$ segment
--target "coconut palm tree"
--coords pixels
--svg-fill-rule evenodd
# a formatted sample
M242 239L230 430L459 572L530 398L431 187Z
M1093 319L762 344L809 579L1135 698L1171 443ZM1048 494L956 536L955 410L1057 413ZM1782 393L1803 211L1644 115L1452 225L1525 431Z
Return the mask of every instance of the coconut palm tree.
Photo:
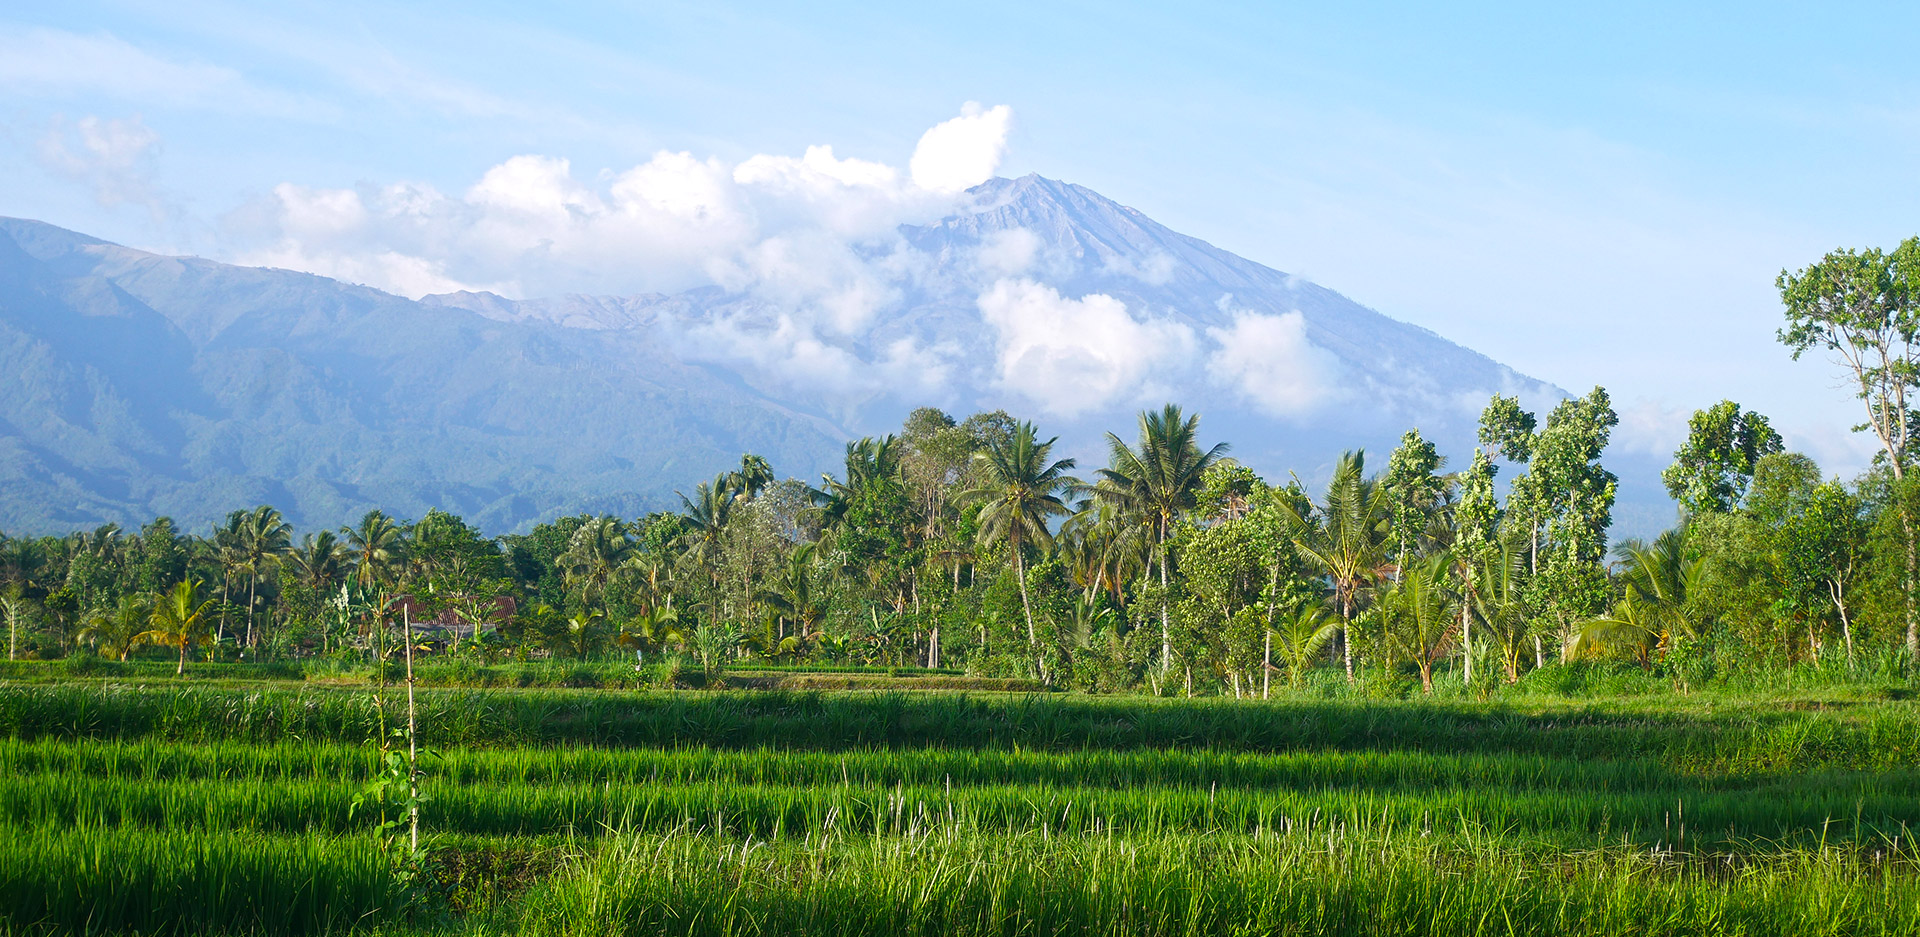
M615 637L615 641L622 647L642 651L651 648L658 648L673 644L683 644L687 638L679 628L679 614L671 604L667 603L650 608L626 622Z
M370 591L382 585L391 585L399 571L404 568L407 551L404 528L380 510L368 511L356 527L341 529L347 540L347 557L351 562L352 578L363 591Z
M555 644L577 660L586 661L603 649L613 636L613 630L602 611L596 609L583 611L568 617L553 635Z
M618 575L620 569L636 549L619 519L604 515L587 521L574 531L567 550L554 561L563 570L567 583L578 585L583 605L592 601L596 596L604 598L606 588Z
M341 543L334 532L325 530L303 535L300 545L292 551L289 560L299 580L317 594L325 594L341 581L345 575L349 560L347 546Z
M760 599L773 609L780 620L781 628L778 636L782 646L787 636L786 625L791 622L795 634L800 635L802 642L817 631L826 614L825 598L817 591L816 544L803 543L796 546L788 556L786 564L774 573L771 588L760 592Z
M1354 680L1351 629L1362 590L1378 580L1389 553L1390 516L1386 488L1365 475L1364 451L1342 453L1316 517L1303 516L1290 502L1278 503L1300 555L1328 577L1342 621L1342 653L1349 683Z
M1026 621L1029 645L1035 655L1037 675L1046 681L1045 658L1039 645L1026 579L1024 551L1029 545L1043 552L1051 549L1054 539L1049 520L1072 513L1064 498L1083 483L1066 473L1076 465L1072 458L1048 461L1057 436L1041 443L1033 423L1021 422L1005 442L993 441L975 457L982 480L981 486L961 493L958 500L964 504L983 503L979 518L980 543L1005 542L1014 564Z
M1502 536L1493 549L1486 551L1476 564L1470 596L1476 620L1493 635L1501 653L1506 682L1510 684L1518 681L1520 664L1534 634L1533 620L1528 612L1524 591L1531 552L1530 531L1516 529Z
M257 587L260 578L290 551L291 527L278 510L270 506L260 505L247 514L241 527L238 545L240 565L248 574L248 606L245 644L250 649L254 647L255 629L255 608L258 600Z
M149 629L139 634L135 639L178 647L179 659L176 675L183 675L188 653L195 644L205 641L210 635L210 622L206 613L213 604L212 599L201 599L198 592L199 581L189 579L156 596L148 619Z
M1448 553L1442 552L1428 557L1402 573L1400 579L1382 600L1385 637L1391 650L1413 660L1420 673L1424 692L1433 693L1432 663L1452 635L1458 622L1454 614L1456 598L1448 587L1454 561Z
M833 527L841 521L859 493L875 485L900 485L900 446L895 436L890 435L877 439L868 436L847 444L845 452L845 482L827 474L822 476L822 487L808 491L819 509L823 526Z
M152 611L151 597L129 595L122 597L114 607L95 609L86 616L78 637L124 662L130 655L131 650L139 641L140 635L147 630Z
M8 624L8 660L15 659L17 652L17 635L21 617L26 609L26 601L23 594L24 590L20 583L15 583L8 586L5 592L0 594L0 611L5 613Z
M1636 540L1623 541L1615 550L1623 562L1619 577L1627 591L1608 615L1582 624L1567 652L1574 655L1616 647L1629 648L1644 668L1651 665L1652 655L1670 646L1675 637L1697 637L1702 624L1695 606L1705 558L1688 556L1685 528L1676 528L1661 533L1652 543Z
M211 537L200 542L205 553L219 569L221 582L219 619L216 624L216 639L222 641L226 638L225 627L232 602L235 579L248 568L245 544L247 535L248 511L236 510L228 513L224 521L215 526Z
M1171 666L1171 641L1168 554L1167 542L1180 518L1194 507L1205 471L1224 456L1230 447L1224 442L1202 451L1197 442L1198 415L1184 416L1179 406L1168 403L1159 412L1147 411L1140 414L1138 448L1130 446L1112 433L1107 434L1110 457L1110 467L1098 471L1097 496L1113 503L1131 522L1149 533L1158 559L1162 624L1161 669L1164 674Z
M740 467L728 475L728 488L738 496L750 500L756 497L777 479L773 470L767 460L757 454L747 453L742 456Z
M692 498L676 492L681 499L688 528L682 542L685 554L697 567L708 574L712 584L717 587L719 578L718 561L726 528L731 520L734 498L728 487L727 475L721 474L712 481L698 484Z
M1155 546L1150 528L1130 523L1111 500L1094 498L1081 505L1074 515L1062 526L1063 544L1072 578L1089 599L1102 593L1110 595L1124 608L1126 584L1152 567Z
M1295 690L1303 687L1306 674L1314 659L1341 630L1342 624L1334 612L1317 600L1302 603L1276 622L1272 635L1276 640L1275 649L1286 663L1289 683Z
M641 550L636 546L621 565L615 580L628 585L628 600L643 614L653 609L671 604L673 597L670 564L660 554Z

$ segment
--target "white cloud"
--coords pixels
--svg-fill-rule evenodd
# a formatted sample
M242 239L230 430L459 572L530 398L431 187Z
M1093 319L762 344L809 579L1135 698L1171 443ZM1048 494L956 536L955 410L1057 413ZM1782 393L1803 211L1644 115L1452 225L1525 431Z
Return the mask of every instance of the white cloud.
M1136 259L1118 254L1110 254L1103 261L1102 270L1108 273L1131 277L1149 285L1164 285L1170 281L1177 262L1164 250L1156 250L1142 258Z
M1620 451L1662 457L1669 456L1684 443L1688 435L1691 410L1640 397L1630 405L1616 408L1619 421L1611 436L1611 447Z
M961 115L933 127L922 136L910 161L910 170L915 184L930 191L955 193L979 184L992 177L1004 154L1012 116L1011 109L1004 104L985 110L977 102L966 102Z
M809 147L801 157L758 155L735 164L668 150L624 171L584 179L565 158L534 154L515 156L491 168L465 192L454 196L417 183L322 190L287 184L230 221L251 222L256 246L237 258L348 277L410 295L437 283L489 283L511 296L588 292L667 292L713 284L790 307L804 325L839 334L856 329L898 293L890 281L910 274L913 262L901 248L898 225L935 220L955 208L957 196L945 186L964 175L990 173L998 161L1011 111L973 106L961 117L930 130L916 154L938 169L908 174L884 163L837 156L830 146Z
M162 200L155 187L152 175L152 162L160 146L160 136L145 125L140 117L104 120L88 115L70 125L62 118L55 118L39 145L39 163L49 171L73 181L86 183L92 188L97 201L107 208L129 203L144 206L157 213L162 212Z
M1016 276L1027 272L1034 265L1042 244L1038 236L1026 228L1011 228L1005 230L990 232L979 245L975 259L980 271L994 277Z
M1297 311L1274 315L1237 311L1230 327L1210 327L1206 333L1217 345L1209 359L1210 371L1262 410L1279 417L1306 416L1335 395L1341 366L1331 353L1314 345L1307 336L1304 317Z
M982 294L977 302L984 319L997 332L997 380L1001 387L1021 395L1054 415L1071 416L1115 403L1147 398L1163 392L1154 370L1164 365L1183 366L1192 355L1193 334L1190 328L1174 322L1135 319L1120 300L1104 294L1090 294L1078 299L1064 297L1052 287L1027 279L1001 279Z

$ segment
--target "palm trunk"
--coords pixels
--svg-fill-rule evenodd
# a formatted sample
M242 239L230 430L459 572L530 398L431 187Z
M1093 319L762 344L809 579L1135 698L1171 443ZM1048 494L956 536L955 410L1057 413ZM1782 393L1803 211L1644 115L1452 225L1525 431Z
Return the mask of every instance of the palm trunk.
M1350 591L1341 599L1343 623L1341 631L1341 642L1346 678L1351 686L1356 682L1353 657L1351 632L1352 624L1352 599Z
M418 854L419 815L417 738L412 643L409 610L403 607L403 632L406 643L405 653L407 688L407 729L409 754L409 824L410 848L413 853Z
M176 676L183 676L187 657L188 645L188 641L183 638L180 644L180 655L176 671Z
M1471 622L1470 609L1470 602L1463 597L1461 613L1463 669L1463 685L1471 686L1473 675L1472 671L1473 657L1470 626ZM1468 596L1472 595L1471 584L1471 573L1468 577Z
M1168 587L1167 551L1165 541L1164 524L1161 526L1158 546L1160 571L1162 640L1161 667L1163 674L1170 670L1171 651L1169 595Z
M249 578L249 605L247 619L247 628L245 640L246 647L251 651L253 647L254 625L254 614L257 601L257 571L250 571Z
M1030 647L1035 656L1036 672L1043 683L1047 682L1044 661L1037 639L1037 634L1033 619L1024 571L1024 561L1017 543L1014 548L1014 556Z

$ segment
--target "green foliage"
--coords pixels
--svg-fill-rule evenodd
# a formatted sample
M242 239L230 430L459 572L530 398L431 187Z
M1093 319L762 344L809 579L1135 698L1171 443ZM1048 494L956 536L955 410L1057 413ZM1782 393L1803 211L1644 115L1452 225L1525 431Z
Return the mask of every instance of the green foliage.
M1675 454L1675 461L1661 476L1669 494L1689 513L1726 513L1741 501L1757 463L1766 456L1783 452L1783 442L1762 414L1746 411L1732 400L1724 400L1709 409L1696 411L1690 419L1688 439Z

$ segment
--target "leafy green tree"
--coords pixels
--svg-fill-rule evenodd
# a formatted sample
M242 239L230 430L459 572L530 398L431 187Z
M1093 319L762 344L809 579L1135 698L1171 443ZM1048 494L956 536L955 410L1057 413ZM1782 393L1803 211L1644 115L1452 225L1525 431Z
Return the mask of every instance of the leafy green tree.
M1230 447L1224 442L1202 451L1198 443L1198 415L1185 416L1177 405L1169 403L1159 411L1147 411L1140 414L1138 446L1130 446L1112 433L1107 434L1110 459L1109 467L1099 470L1096 494L1118 506L1122 514L1149 532L1157 555L1160 579L1161 667L1164 676L1172 661L1168 541L1177 522L1194 506L1207 469L1224 456Z
M1776 281L1785 310L1786 324L1776 335L1791 350L1795 360L1810 350L1824 351L1838 357L1852 378L1857 397L1866 405L1867 427L1875 434L1896 484L1904 483L1910 460L1911 436L1915 423L1908 397L1920 379L1920 237L1906 239L1891 251L1839 249L1797 272L1782 271ZM1901 498L1898 515L1903 535L1905 644L1909 656L1920 661L1920 614L1916 613L1916 578L1920 576L1920 548L1913 513Z
M1724 400L1708 409L1696 411L1690 419L1688 439L1675 454L1675 462L1661 473L1667 492L1691 514L1726 513L1741 502L1759 459L1784 450L1781 438L1761 414L1744 410L1732 400Z
M1453 512L1454 534L1453 554L1464 591L1460 618L1463 653L1462 681L1470 685L1473 679L1474 651L1471 611L1476 584L1476 575L1498 552L1502 511L1494 487L1494 481L1498 468L1484 450L1476 448L1468 469L1460 476L1460 498Z
M436 509L428 511L409 531L409 559L428 581L428 589L453 594L469 592L508 577L508 567L498 542L485 536L480 530L457 515Z
M1436 507L1446 483L1436 473L1445 462L1433 444L1422 437L1417 428L1404 434L1400 446L1391 454L1387 471L1382 481L1392 523L1396 567L1405 568L1417 549L1420 537Z
M1213 644L1214 659L1226 670L1225 676L1237 690L1243 682L1252 686L1252 674L1263 661L1264 609L1256 609L1268 580L1267 552L1255 526L1245 516L1231 520L1221 520L1207 525L1184 527L1176 538L1177 564L1187 596L1182 602L1187 634L1183 640L1190 650ZM1249 622L1242 613L1254 609L1255 617Z
M1518 464L1526 464L1531 458L1536 422L1534 414L1522 408L1517 396L1509 397L1494 395L1483 411L1479 422L1478 441L1490 458L1501 459Z
M981 504L979 538L982 543L1003 542L1008 550L1019 585L1030 651L1035 655L1036 674L1043 680L1049 679L1034 620L1028 588L1025 551L1029 546L1045 554L1055 542L1049 521L1072 513L1063 498L1082 484L1068 473L1076 464L1072 458L1050 461L1050 452L1058 437L1039 442L1034 425L1024 422L1017 425L1007 442L989 441L986 449L976 455L983 475L983 484L960 495L961 502Z
M168 589L187 576L190 559L189 541L178 532L171 518L162 516L143 526L139 536L134 542L134 556L127 572L128 579L121 592L143 596Z
M1780 532L1780 550L1786 587L1791 600L1800 607L1828 606L1837 614L1850 666L1854 665L1856 653L1849 593L1859 573L1866 534L1860 501L1835 482L1818 486L1802 511L1787 521Z
M1539 518L1544 520L1545 550L1539 554L1538 574L1529 585L1535 608L1565 628L1598 615L1611 597L1603 564L1618 479L1598 463L1618 419L1604 388L1596 387L1585 397L1562 401L1550 415L1545 428L1535 438L1525 489Z
M502 540L509 574L527 597L530 606L543 604L560 608L567 603L571 587L565 576L565 569L559 558L568 551L575 533L582 526L595 519L593 515L577 515L539 524L526 534L505 536ZM678 514L651 514L635 523L640 541L653 556L667 556L681 531Z

